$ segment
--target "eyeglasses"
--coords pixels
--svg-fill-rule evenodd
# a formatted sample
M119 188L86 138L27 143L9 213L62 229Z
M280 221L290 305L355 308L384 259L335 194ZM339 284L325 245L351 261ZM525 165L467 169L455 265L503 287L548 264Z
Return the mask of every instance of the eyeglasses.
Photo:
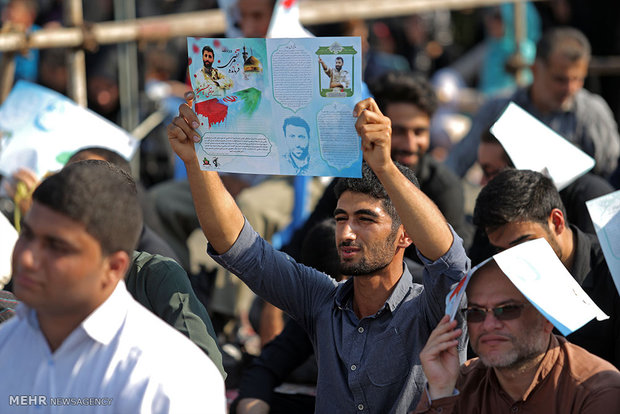
M528 304L509 304L493 308L487 308L471 307L464 309L464 312L467 322L474 323L479 323L484 321L488 312L492 312L495 318L501 321L512 320L520 317L523 309Z

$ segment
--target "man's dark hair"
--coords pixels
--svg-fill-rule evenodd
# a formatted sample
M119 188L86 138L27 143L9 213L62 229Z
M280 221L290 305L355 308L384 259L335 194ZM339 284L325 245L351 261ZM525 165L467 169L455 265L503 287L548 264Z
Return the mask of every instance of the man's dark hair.
M527 170L507 169L502 171L491 180L480 192L476 201L473 220L475 225L486 231L493 231L508 223L531 222L547 224L551 211L556 208L561 210L566 218L566 212L559 194L551 179L538 172Z
M308 139L310 136L310 128L308 124L305 120L300 117L296 116L292 116L292 117L287 118L284 120L283 127L282 126L285 137L286 135L286 130L287 126L291 125L292 126L301 127L305 129L307 134Z
M118 153L109 149L100 147L88 147L79 150L72 155L67 162L67 165L77 162L90 159L90 155L94 155L100 157L121 169L131 175L131 168L129 162L122 156Z
M334 59L337 60L341 60L344 64L344 60L343 57L339 56L338 56Z
M208 45L203 47L202 52L201 54L204 55L204 52L207 51L211 52L214 56L214 53L213 49L209 46Z
M340 178L334 188L338 200L342 194L347 191L369 195L371 197L382 201L384 208L392 219L392 228L395 229L402 223L392 202L388 196L387 192L378 178L365 161L362 165L362 178ZM402 164L395 162L395 164L401 173L418 188L420 188L417 178L412 170Z
M370 89L381 111L385 112L387 106L391 103L407 103L412 104L431 117L437 109L438 101L436 94L432 86L424 77L408 72L398 72L392 71L381 76L370 85Z
M589 60L591 55L591 47L589 42L585 35L580 31L574 28L568 27L558 27L547 30L538 42L536 50L536 59L541 61L547 63L550 57L554 52L558 51L566 58L573 62L583 59Z
M138 202L135 182L130 175L107 161L87 160L71 164L42 182L33 193L33 201L45 206L85 226L86 231L99 242L104 256L121 250L131 254L137 243L142 227L142 213Z
M505 150L503 146L499 140L494 136L490 130L487 130L481 134L481 143L491 144L495 145L499 145L502 149L503 152L502 157L509 167L514 168L514 164Z

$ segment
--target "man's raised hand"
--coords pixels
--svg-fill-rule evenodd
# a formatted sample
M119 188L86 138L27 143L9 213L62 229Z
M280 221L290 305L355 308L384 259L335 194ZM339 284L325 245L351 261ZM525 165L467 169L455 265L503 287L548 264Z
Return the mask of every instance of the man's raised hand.
M382 114L374 99L369 98L357 103L352 114L358 118L355 125L358 134L362 140L362 148L364 159L375 172L382 170L392 164L391 155L391 134L392 132L390 119Z
M175 152L186 164L192 162L196 159L194 144L200 141L199 135L195 130L199 127L199 122L197 116L190 106L194 96L193 92L189 92L184 95L188 103L182 104L179 108L179 115L173 119L171 124L167 127L168 138L172 148Z
M424 348L420 353L420 358L424 372L427 378L430 397L432 400L449 396L453 394L459 371L459 361L457 349L458 338L462 332L461 329L455 329L457 324L456 320L450 321L449 316L445 315L440 321L438 325L432 332Z

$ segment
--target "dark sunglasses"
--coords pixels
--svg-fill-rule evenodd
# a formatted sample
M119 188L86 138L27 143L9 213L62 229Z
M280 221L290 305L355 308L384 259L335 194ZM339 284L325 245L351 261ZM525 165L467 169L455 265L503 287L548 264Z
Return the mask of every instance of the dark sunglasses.
M510 304L488 309L490 308L469 307L463 310L467 322L475 323L479 323L484 321L488 312L492 312L495 318L501 321L512 320L520 317L523 309L527 304Z

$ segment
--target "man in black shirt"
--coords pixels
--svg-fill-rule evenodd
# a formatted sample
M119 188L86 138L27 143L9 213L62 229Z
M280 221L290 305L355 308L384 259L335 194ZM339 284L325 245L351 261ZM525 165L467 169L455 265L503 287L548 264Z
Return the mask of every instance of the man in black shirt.
M503 250L525 241L541 237L545 238L570 273L592 299L610 318L603 321L594 320L567 337L569 341L610 362L620 368L620 297L614 283L597 239L594 235L585 233L567 222L565 209L561 199L552 181L540 173L527 170L508 169L501 172L486 185L479 194L474 211L474 224L485 231L491 244L497 249Z

